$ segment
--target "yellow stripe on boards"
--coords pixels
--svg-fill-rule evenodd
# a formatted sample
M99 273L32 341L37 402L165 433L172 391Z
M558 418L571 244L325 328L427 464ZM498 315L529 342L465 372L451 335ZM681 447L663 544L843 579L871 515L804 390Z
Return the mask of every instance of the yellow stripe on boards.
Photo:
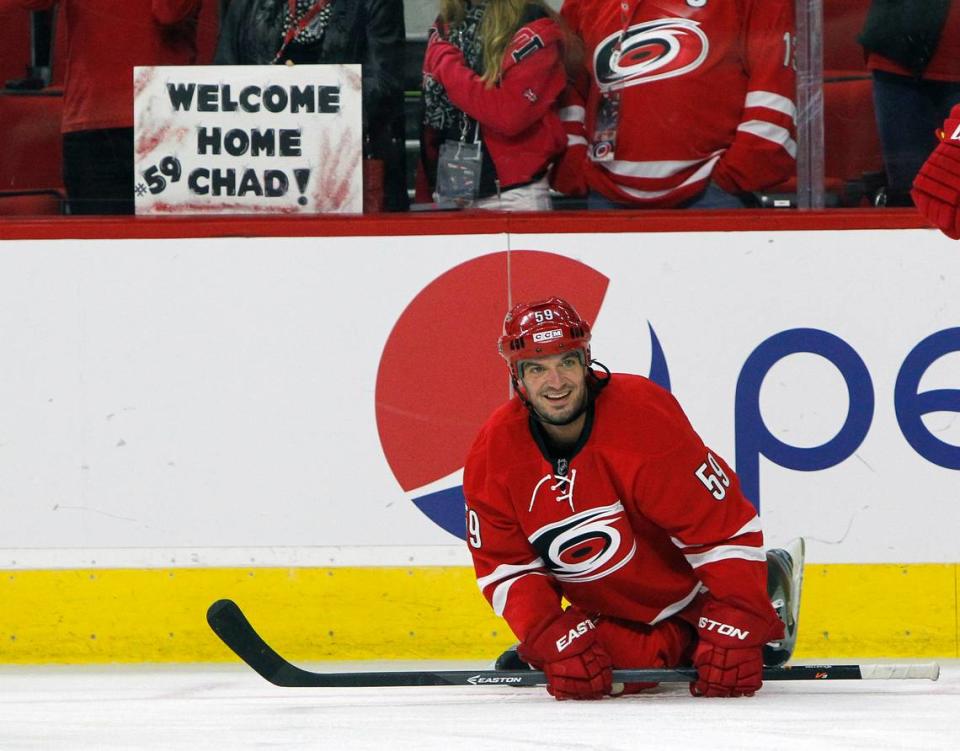
M189 662L236 660L207 627L204 616L208 605L224 596L236 600L265 639L291 660L435 659L490 660L515 640L503 621L495 616L480 595L471 569L459 567L365 568L234 568L4 571L0 576L0 663ZM806 570L797 658L890 657L957 657L960 634L957 618L958 588L956 565L809 565Z
M805 567L799 635L796 653L797 657L958 657L958 601L957 564L845 564L811 565Z
M33 571L4 571L0 593L0 663L166 662L229 661L237 659L206 626L205 613L211 603L226 596L237 601L266 640L291 659L463 659L480 654L492 654L512 639L501 620L491 614L478 589L471 569L459 568L294 568Z

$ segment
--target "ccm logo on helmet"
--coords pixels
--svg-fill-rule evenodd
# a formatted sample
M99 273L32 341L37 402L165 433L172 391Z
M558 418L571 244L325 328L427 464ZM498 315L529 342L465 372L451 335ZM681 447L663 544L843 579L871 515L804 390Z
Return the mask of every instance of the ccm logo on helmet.
M569 630L567 635L563 636L556 641L556 645L558 652L562 652L567 647L576 639L584 635L589 631L595 629L595 623L589 619L585 619Z
M746 639L750 632L734 627L730 625L721 623L705 617L700 617L698 624L701 629L705 629L709 631L715 631L722 635L735 637L741 640Z
M540 332L535 332L532 337L534 342L541 343L564 337L561 328L548 331Z

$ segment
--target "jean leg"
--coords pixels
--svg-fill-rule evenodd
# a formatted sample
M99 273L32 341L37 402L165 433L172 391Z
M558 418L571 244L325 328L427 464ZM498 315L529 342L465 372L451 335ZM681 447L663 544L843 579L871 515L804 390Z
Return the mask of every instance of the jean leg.
M913 180L920 168L937 144L935 131L942 123L931 100L922 83L911 78L874 70L873 77L873 91L876 116L887 180L888 205L910 205L909 193Z
M617 203L602 195L594 191L589 191L586 201L588 210L610 210L636 208L625 204Z
M702 193L676 208L681 209L738 209L746 207L746 203L739 197L726 192L718 186L710 182ZM592 210L635 209L646 208L641 206L633 206L617 203L591 190L587 197L587 207Z
M689 209L737 209L744 208L746 205L740 197L727 192L715 184L711 182L701 194L682 205L682 208Z

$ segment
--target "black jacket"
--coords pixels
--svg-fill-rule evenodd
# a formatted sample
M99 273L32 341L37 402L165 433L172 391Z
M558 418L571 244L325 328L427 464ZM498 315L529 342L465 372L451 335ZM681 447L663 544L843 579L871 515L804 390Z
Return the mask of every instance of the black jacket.
M937 47L950 5L951 0L873 0L862 31L858 39L866 49L880 54L904 66L919 76L930 61Z
M362 65L363 112L364 135L369 144L368 155L385 162L385 203L387 210L405 210L408 204L406 184L403 79L405 32L402 0L332 0L332 16L320 41L312 45L291 44L286 49L282 59L304 64L341 64L358 63ZM283 14L287 0L231 0L221 24L214 63L227 65L270 64L281 46Z

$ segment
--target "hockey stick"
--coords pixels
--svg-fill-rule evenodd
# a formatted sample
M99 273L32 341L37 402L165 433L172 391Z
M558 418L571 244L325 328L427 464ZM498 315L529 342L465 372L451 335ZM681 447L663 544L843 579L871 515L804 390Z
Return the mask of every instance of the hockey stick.
M470 671L421 671L320 673L305 670L290 663L270 647L258 634L234 601L223 598L212 604L207 613L207 621L216 635L250 667L272 684L285 687L356 687L482 685L536 686L547 684L544 673L532 670L512 671L492 670ZM935 663L909 665L819 665L764 668L763 680L844 680L921 678L937 680L940 667ZM620 683L636 682L685 683L697 678L695 667L669 669L654 668L613 670L613 681Z

